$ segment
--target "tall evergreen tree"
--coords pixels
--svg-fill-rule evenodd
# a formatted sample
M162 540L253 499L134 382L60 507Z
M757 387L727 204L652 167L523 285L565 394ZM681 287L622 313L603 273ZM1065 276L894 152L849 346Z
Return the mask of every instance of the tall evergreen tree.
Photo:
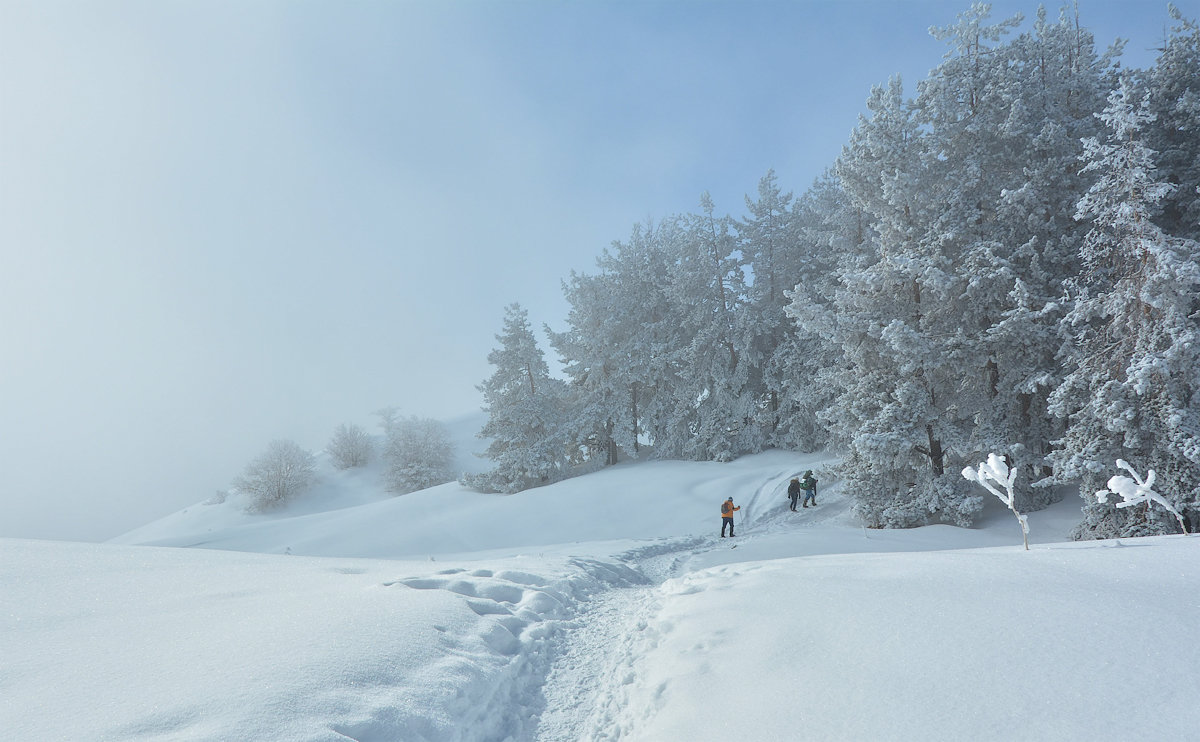
M946 353L961 359L961 387L952 405L957 412L955 449L972 457L1002 451L1026 472L1016 493L1023 511L1043 506L1055 490L1027 486L1046 474L1043 461L1060 429L1047 421L1046 398L1059 377L1055 356L1062 280L1073 272L1082 229L1073 221L1074 203L1087 186L1077 164L1081 138L1095 132L1094 112L1102 101L1102 74L1109 60L1096 58L1090 34L1065 13L1052 25L1041 8L1032 32L998 44L1020 17L988 26L986 6L976 5L955 24L935 32L950 43L953 51L922 85L917 104L939 155L933 163L939 205L927 239L953 261L956 286L948 295L959 323L954 334L946 326Z
M708 193L701 196L701 213L682 217L667 244L672 266L665 289L674 309L679 341L672 350L678 375L660 424L653 430L657 455L703 460L726 460L745 450L745 443L737 439L747 412L755 407L746 358L737 333L738 318L746 299L746 286L729 217L718 217Z
M1091 224L1082 249L1084 270L1069 286L1074 300L1064 326L1070 341L1064 360L1070 372L1051 398L1053 411L1070 421L1060 450L1055 452L1059 479L1080 482L1085 518L1077 532L1082 538L1169 532L1175 522L1145 508L1121 510L1093 498L1120 458L1158 473L1158 491L1180 511L1200 509L1200 244L1164 233L1154 220L1162 201L1174 187L1159 180L1152 151L1144 142L1146 128L1153 120L1147 96L1137 102L1130 81L1123 79L1100 118L1110 129L1105 141L1094 138L1085 141L1086 170L1098 174L1098 180L1079 202L1077 216Z
M905 527L940 521L968 524L983 501L946 473L947 437L958 433L950 404L958 391L962 359L946 351L946 336L956 336L954 260L927 238L927 227L937 219L936 184L929 180L937 157L911 103L904 99L901 82L896 78L886 88L876 87L868 101L871 118L863 118L838 162L837 173L853 205L869 216L868 248L857 261L844 267L828 325L832 340L842 346L847 364L839 380L840 393L824 417L841 428L851 450L846 474L856 498L855 510L869 525Z
M551 343L564 362L579 412L573 423L572 438L593 457L602 450L607 464L617 463L619 449L636 457L646 430L645 409L660 404L673 385L674 366L671 353L678 344L679 323L664 289L671 269L663 235L671 230L671 224L659 225L636 225L628 243L617 242L597 260L600 272L595 275L574 274L563 290L571 306L566 333L550 333Z
M486 474L463 478L468 485L504 492L514 492L565 477L568 464L568 446L565 431L565 409L567 401L563 382L550 376L548 367L530 327L527 312L517 303L505 308L503 332L495 337L501 345L489 353L488 360L495 368L493 374L478 387L483 394L488 419L478 436L490 440L485 456L494 462L494 468Z
M792 333L783 311L786 300L785 292L793 288L800 279L799 258L795 220L791 209L793 194L780 189L775 172L771 170L759 181L757 199L746 197L747 217L738 223L739 245L743 267L750 279L746 289L746 303L738 318L737 327L738 343L750 373L749 383L757 402L747 422L750 438L745 445L752 450L761 449L773 435L780 423L781 387L777 375L770 371L779 364L774 355L783 349Z
M1200 184L1200 27L1194 19L1185 18L1177 7L1171 5L1169 11L1176 23L1153 67L1145 75L1145 86L1150 97L1150 111L1155 117L1155 123L1144 132L1148 145L1157 152L1157 162L1162 182L1177 186L1163 198L1159 223L1169 234L1200 240L1200 200L1197 195Z
M839 266L852 262L864 240L864 223L861 211L853 208L836 178L827 173L793 204L796 233L796 266L799 274L796 285L785 291L784 313L789 317L789 331L782 344L776 348L767 370L768 388L776 386L781 390L780 422L769 442L774 446L795 450L814 451L831 444L829 431L818 415L831 404L837 393L838 370L846 366L841 348L832 341L821 320L832 311L838 286Z

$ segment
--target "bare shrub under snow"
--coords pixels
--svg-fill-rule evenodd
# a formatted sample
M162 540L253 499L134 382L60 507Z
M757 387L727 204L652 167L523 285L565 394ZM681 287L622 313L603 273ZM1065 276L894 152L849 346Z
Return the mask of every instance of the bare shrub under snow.
M247 511L258 512L279 506L303 491L311 482L315 473L315 460L312 454L291 440L275 440L270 443L266 451L250 463L234 483L237 490L248 497Z
M343 424L338 426L326 450L334 467L341 470L366 466L369 462L373 452L373 447L369 436L364 429L357 425L351 424Z

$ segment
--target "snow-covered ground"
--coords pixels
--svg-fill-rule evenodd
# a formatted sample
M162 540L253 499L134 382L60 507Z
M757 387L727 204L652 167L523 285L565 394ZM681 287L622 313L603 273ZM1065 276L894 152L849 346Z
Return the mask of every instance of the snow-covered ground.
M452 484L393 499L378 489L378 471L324 472L314 491L284 512L246 516L237 500L194 506L105 545L0 539L0 738L18 740L362 740L444 741L715 740L1109 740L1193 738L1200 727L1200 591L1200 537L1175 537L1084 543L1065 542L1079 512L1076 498L1031 516L1031 551L1024 551L1015 518L995 502L980 527L866 531L850 520L847 503L821 457L773 452L726 463L635 462L515 496L481 495ZM784 494L788 479L808 467L823 481L816 508L789 512ZM720 539L718 504L730 494L741 507L736 539Z

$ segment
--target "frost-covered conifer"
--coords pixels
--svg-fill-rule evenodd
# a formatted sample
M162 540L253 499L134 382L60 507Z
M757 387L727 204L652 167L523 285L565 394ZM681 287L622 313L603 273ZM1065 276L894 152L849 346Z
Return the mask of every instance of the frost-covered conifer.
M668 247L675 237L673 220L657 225L636 225L628 242L617 242L597 260L599 271L596 275L573 274L563 290L570 305L567 331L550 334L551 343L563 361L575 407L568 436L590 459L601 458L610 465L618 460L618 451L637 457L643 438L656 436L651 426L659 425L664 413L673 407L672 391L677 387L678 364L674 353L690 339L683 337L681 321L667 292L670 273L675 269Z
M1069 285L1073 303L1063 325L1071 342L1064 357L1070 373L1051 397L1052 410L1070 423L1055 457L1061 479L1081 481L1085 520L1076 532L1079 537L1105 537L1161 532L1163 524L1095 500L1107 461L1136 458L1159 472L1161 494L1179 510L1200 510L1200 381L1200 249L1196 242L1164 233L1155 222L1159 203L1172 187L1158 180L1153 153L1142 140L1145 127L1154 119L1145 96L1137 101L1131 81L1123 79L1100 118L1110 130L1105 140L1090 139L1085 142L1086 169L1099 179L1079 202L1077 217L1091 225L1082 249L1083 273Z
M741 344L738 318L746 299L745 277L740 267L729 217L718 217L708 193L701 196L701 213L682 217L666 246L674 269L668 272L665 288L677 326L677 342L670 350L670 364L677 374L669 395L662 398L668 405L652 427L656 456L718 461L733 457L742 445L733 439L755 404L750 361Z
M775 355L792 351L789 339L794 336L793 328L784 315L785 292L794 288L801 278L801 252L799 248L796 221L792 208L793 194L782 190L772 169L759 181L757 199L745 198L748 216L737 223L739 251L744 272L749 276L745 303L737 318L735 333L749 375L748 384L756 400L755 408L747 411L752 421L743 427L743 441L738 447L758 451L765 446L779 426L782 389L778 373L771 372L784 361Z
M478 387L483 394L488 419L478 436L491 440L484 456L494 462L494 469L483 474L464 478L466 484L493 491L512 492L558 480L565 476L568 460L568 443L564 428L566 397L561 380L551 378L542 352L530 328L527 312L516 303L505 308L504 331L496 337L500 345L489 354L488 361L495 367L493 374Z
M774 447L810 451L836 444L826 423L819 416L837 396L839 371L845 366L842 349L831 340L826 326L838 285L838 264L851 261L863 238L864 225L861 212L853 208L835 177L827 173L795 202L793 209L796 225L798 282L785 295L784 311L791 326L783 344L776 349L767 368L767 383L781 389L780 421L770 441Z
M1144 80L1155 122L1145 132L1148 145L1156 151L1160 181L1177 186L1163 200L1159 223L1168 234L1200 241L1200 200L1197 196L1197 189L1200 185L1200 27L1194 19L1185 18L1178 8L1172 5L1168 9L1176 23L1154 66L1145 73Z
M848 440L854 465L845 471L858 515L871 526L906 527L941 521L969 524L981 501L970 495L961 479L945 476L949 444L960 443L960 414L953 405L961 385L961 358L946 342L957 333L954 261L926 237L935 216L937 185L930 180L935 154L910 102L905 101L899 79L886 88L876 87L867 103L873 117L862 119L837 165L837 173L853 208L863 211L868 224L862 249L840 269L840 285L822 323L828 338L842 348L846 362L838 380L839 394L822 416Z
M967 278L963 295L964 345L973 361L963 375L969 390L958 403L973 416L970 450L1005 452L1028 468L1017 493L1021 509L1036 509L1048 503L1055 490L1027 486L1051 474L1044 458L1061 432L1061 423L1046 413L1047 397L1062 376L1056 354L1060 344L1057 327L1066 308L1061 301L1063 280L1077 271L1079 246L1085 229L1074 221L1074 205L1090 182L1077 165L1081 139L1096 132L1098 124L1093 115L1103 101L1104 75L1112 58L1095 56L1091 34L1065 13L1053 24L1041 8L1032 31L986 51L983 57L969 54L957 61L970 64L974 76L985 70L990 83L959 107L970 114L949 118L948 140L961 142L944 166L956 190L968 194L977 211L955 218L968 226L957 233L962 243L959 270Z

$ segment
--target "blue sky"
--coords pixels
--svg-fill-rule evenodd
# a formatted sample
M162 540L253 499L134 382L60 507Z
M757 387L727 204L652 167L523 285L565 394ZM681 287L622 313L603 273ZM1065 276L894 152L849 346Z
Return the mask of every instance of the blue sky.
M319 450L340 422L374 427L373 411L392 404L405 413L446 419L475 411L505 304L519 300L536 323L562 329L566 311L559 284L573 270L588 272L601 251L639 221L695 209L701 192L711 192L719 210L740 215L744 198L771 167L784 187L800 192L834 160L862 112L870 87L900 73L910 91L945 52L927 28L951 23L967 2L262 2L0 0L0 413L0 536L102 539L210 496L277 437ZM1127 64L1148 65L1169 21L1165 3L1083 1L1080 14L1103 48L1119 35L1129 39ZM993 17L1036 13L1036 4L998 2ZM1176 3L1192 18L1200 16L1200 0Z

